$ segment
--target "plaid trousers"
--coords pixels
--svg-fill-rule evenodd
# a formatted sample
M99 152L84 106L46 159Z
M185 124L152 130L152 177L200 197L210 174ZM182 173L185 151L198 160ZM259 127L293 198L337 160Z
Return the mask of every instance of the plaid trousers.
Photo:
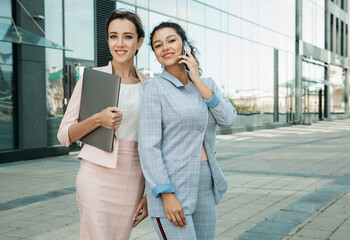
M213 240L215 235L216 221L217 216L216 207L213 191L213 183L209 165L207 160L200 163L200 178L199 183L197 204L194 213L191 215L185 215L187 224L185 228L178 227L170 221L165 217L155 218L157 217L152 217L153 224L160 239L163 240Z

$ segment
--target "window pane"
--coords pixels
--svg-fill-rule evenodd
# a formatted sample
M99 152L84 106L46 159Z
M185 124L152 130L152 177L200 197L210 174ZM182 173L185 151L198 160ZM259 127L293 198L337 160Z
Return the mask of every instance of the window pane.
M212 28L216 29L220 29L220 12L217 10L210 7L206 7L205 12L206 10L206 26Z
M188 24L188 30L187 32L188 38L198 50L199 52L196 57L199 61L200 68L202 69L202 76L207 76L206 69L206 54L205 33L205 29L202 27L192 24Z
M303 3L302 10L303 8L302 22L303 26L302 31L302 36L303 40L311 44L313 44L313 8L312 10L313 4L311 0L304 0Z
M63 52L59 50L49 49L45 49L46 55L46 81L47 125L47 130L48 134L47 137L48 145L52 145L59 144L56 136L59 125L63 115L63 101L64 97L63 76ZM60 44L63 42L62 5L62 0L45 0L45 15L46 37Z
M145 30L145 38L142 46L139 50L138 54L137 55L137 60L136 65L139 71L143 72L144 74L149 75L150 73L149 58L150 54L154 54L151 50L149 43L149 29L150 31L148 24L149 12L139 8L137 10L137 14L138 14L142 22L144 30Z
M228 8L230 13L235 15L237 16L241 16L241 0L230 0L228 2ZM245 0L242 0L243 1Z
M123 1L131 4L131 5L135 5L135 0L123 0Z
M253 38L253 24L250 23L245 21L242 21L242 37L248 39L252 40Z
M148 8L148 0L137 0L136 3L137 5L145 8Z
M278 81L279 87L278 92L279 100L278 98L279 117L279 121L282 122L287 122L286 114L288 110L287 107L288 102L287 95L288 80L287 73L287 67L288 69L287 60L287 53L283 51L278 51Z
M12 48L13 44L5 42L0 42L0 106L0 150L9 150L15 148L15 138L14 123L15 121L14 116L14 95L13 95L16 90L13 81L13 53ZM10 23L10 19L6 18L11 16L12 9L11 0L1 0L0 16L5 18L0 18L0 23Z
M274 0L260 0L260 2L258 12L259 20L259 24L264 26L270 29L273 29L275 24L274 19L275 14L274 13ZM282 0L284 1L286 0Z
M67 48L73 50L73 52L66 52L66 57L82 59L90 60L94 60L94 38L94 0L65 0L65 43Z
M172 1L156 0L149 0L150 9L154 10L154 11L162 13L168 15L176 17L176 9L177 11L176 1Z
M220 9L220 3L222 0L219 1L215 0L206 0L206 4L214 7L218 9Z
M254 63L254 67L256 75L254 77L254 88L257 89L257 112L260 113L259 124L273 121L274 103L274 52L273 48L268 47L256 44L254 44L256 51L254 51L254 59L258 60Z
M243 18L250 21L257 22L258 20L258 2L254 0L242 0L241 3L241 13L242 18Z
M124 9L130 11L135 12L135 7L131 5L118 2L116 4L116 9Z
M330 99L330 113L333 114L343 114L345 109L344 94L344 72L343 68L331 65L329 69L330 73L330 78L331 86L329 87Z
M237 36L241 36L241 23L243 21L238 18L231 16L229 16L229 33L230 33Z
M11 17L12 8L11 1L12 0L1 0L0 16L3 17ZM10 19L9 19L4 23L9 23ZM1 22L3 19L0 18Z
M323 48L325 48L325 21L324 16L325 18L324 10L316 5L317 7L316 6L315 22L316 20L315 27L315 34L314 38L315 40L314 44L318 47Z
M187 0L177 0L177 17L184 20L187 20Z
M221 31L228 32L228 21L229 17L228 14L224 13L222 13L220 14L221 18Z
M191 22L201 25L205 25L205 12L204 5L193 1L189 1L188 4L188 20Z
M225 96L228 96L228 92L229 72L229 53L228 44L229 38L227 34L225 34L221 33L220 56L221 63L220 64L220 71L221 77L219 83L220 81L220 87Z
M229 53L233 53L235 54L230 54L228 55L229 63L229 70L228 75L229 79L227 85L227 91L229 95L233 95L234 97L239 99L239 95L242 88L241 83L242 83L241 70L241 65L242 65L240 60L242 56L241 45L241 41L243 41L239 38L234 37L230 36L228 42L229 40L228 47L228 51Z
M14 106L13 93L14 89L13 80L13 70L12 61L10 62L8 58L7 64L0 64L0 133L1 131L0 138L0 150L6 150L15 148L14 129ZM12 44L0 42L0 48L8 54L12 54Z
M206 30L206 57L205 55L206 61L206 76L208 77L212 77L219 87L222 83L221 72L220 70L221 62L222 61L220 47L221 43L220 34L219 32L207 29ZM212 47L215 46L217 47Z

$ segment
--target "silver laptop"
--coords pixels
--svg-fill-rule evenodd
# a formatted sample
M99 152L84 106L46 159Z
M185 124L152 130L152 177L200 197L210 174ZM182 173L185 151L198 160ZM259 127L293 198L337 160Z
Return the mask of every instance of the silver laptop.
M96 70L85 68L83 76L82 91L80 109L79 118L79 122L84 120L88 118L94 114L108 107L118 106L119 93L120 89L121 80L120 76L115 75ZM113 146L114 130L106 129L108 128L99 127L97 128L80 139L80 141L93 146L102 150L109 152L113 152Z

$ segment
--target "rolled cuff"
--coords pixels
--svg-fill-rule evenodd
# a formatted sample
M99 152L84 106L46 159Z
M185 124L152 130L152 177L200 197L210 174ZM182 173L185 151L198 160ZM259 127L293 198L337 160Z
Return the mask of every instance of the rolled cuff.
M59 142L63 145L67 147L71 144L69 137L69 131L68 133L69 128L74 124L72 123L70 124L69 124L65 126L61 129L59 130L57 135Z
M155 198L159 198L161 193L174 193L175 191L172 185L170 183L168 184L162 184L158 185L152 189L152 193L154 194Z
M208 100L204 99L205 102L209 108L213 108L217 106L220 102L220 100L218 96L217 96L215 92L213 92L213 97L212 95L211 99Z

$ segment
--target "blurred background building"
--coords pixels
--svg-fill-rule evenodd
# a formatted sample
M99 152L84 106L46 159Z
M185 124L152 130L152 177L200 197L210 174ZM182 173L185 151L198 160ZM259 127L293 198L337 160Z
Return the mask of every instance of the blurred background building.
M191 40L199 50L199 58L204 77L211 76L238 110L238 122L235 126L255 126L279 124L309 124L315 121L349 117L348 82L349 68L348 52L349 44L349 0L162 0L126 0L122 1L100 0L38 0L34 1L14 0L0 0L0 163L10 161L65 154L69 149L59 145L56 137L57 129L82 68L106 65L111 58L106 42L105 21L111 11L117 8L129 9L136 12L141 17L147 37L136 59L136 65L139 70L151 76L158 76L162 70L149 46L148 36L153 27L162 21L175 21L182 25Z

